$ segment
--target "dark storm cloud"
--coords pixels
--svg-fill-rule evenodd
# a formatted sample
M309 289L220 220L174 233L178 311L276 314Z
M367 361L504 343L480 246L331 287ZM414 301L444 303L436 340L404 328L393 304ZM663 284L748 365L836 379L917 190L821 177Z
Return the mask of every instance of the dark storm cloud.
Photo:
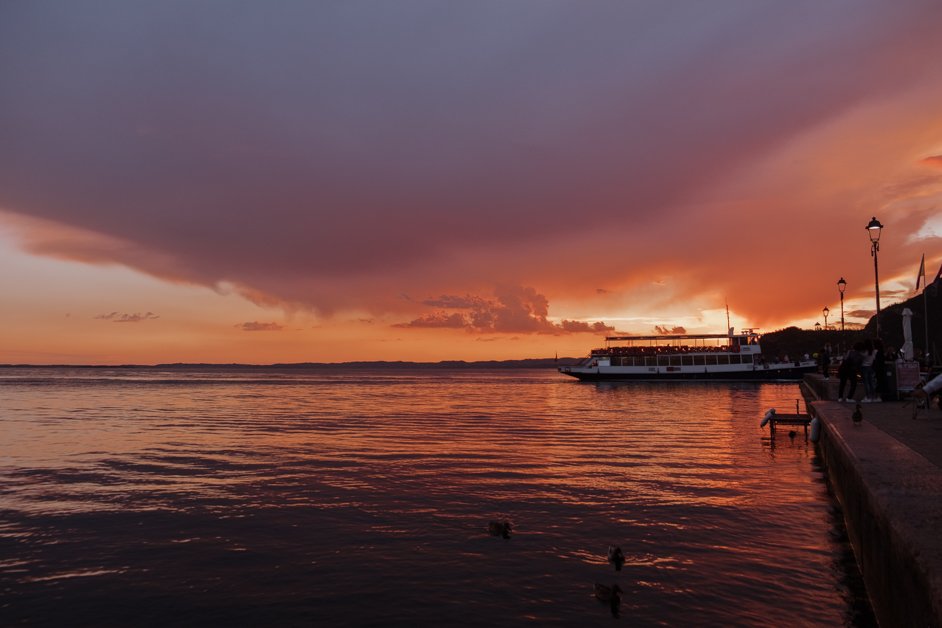
M627 240L642 238L646 223L674 218L682 225L681 200L696 198L705 186L770 150L866 101L886 97L923 79L940 57L911 46L937 46L938 2L687 2L478 2L382 1L257 3L88 1L78 3L7 2L0 11L0 209L101 234L111 245L77 251L68 241L46 241L45 253L118 263L211 286L225 280L251 294L324 308L387 305L399 292L426 293L429 268L441 269L459 295L473 284L475 269L450 265L455 251L485 249L510 260L522 245L604 229L624 229ZM474 328L539 331L548 327L539 314L508 305L506 311L471 310ZM560 262L546 263L543 277L487 276L474 281L550 283Z

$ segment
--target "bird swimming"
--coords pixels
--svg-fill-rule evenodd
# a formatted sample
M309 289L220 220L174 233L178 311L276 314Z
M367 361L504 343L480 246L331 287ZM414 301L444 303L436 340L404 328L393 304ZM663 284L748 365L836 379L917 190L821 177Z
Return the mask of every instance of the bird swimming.
M595 596L598 600L609 603L611 612L614 617L618 617L620 609L621 598L619 593L623 592L617 584L610 587L599 583L595 583Z
M490 521L488 525L488 531L491 536L499 536L505 539L509 539L513 528L511 521L498 521Z
M616 571L621 571L623 565L625 561L625 558L620 546L610 545L608 549L608 561L614 565Z

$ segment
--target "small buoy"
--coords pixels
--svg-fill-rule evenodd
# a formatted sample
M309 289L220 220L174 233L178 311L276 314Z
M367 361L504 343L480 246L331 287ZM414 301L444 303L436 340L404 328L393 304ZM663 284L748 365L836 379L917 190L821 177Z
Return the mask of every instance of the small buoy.
M764 428L774 416L776 412L775 408L770 408L765 414L760 424L760 428Z
M820 431L821 423L819 418L816 416L810 421L810 439L812 443L817 443L820 438Z

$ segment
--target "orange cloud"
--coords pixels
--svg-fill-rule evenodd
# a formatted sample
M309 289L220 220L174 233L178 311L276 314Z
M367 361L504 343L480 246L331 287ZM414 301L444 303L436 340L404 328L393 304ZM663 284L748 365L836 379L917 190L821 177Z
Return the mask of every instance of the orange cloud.
M933 155L920 160L920 163L938 168L942 168L942 155Z
M563 319L558 325L548 320L549 304L548 299L531 287L502 285L496 288L494 298L489 299L474 295L444 295L422 301L424 305L448 309L457 309L466 311L449 313L441 311L423 315L408 322L393 325L397 327L462 329L482 333L534 333L549 334L608 331L615 329L600 322L591 323Z

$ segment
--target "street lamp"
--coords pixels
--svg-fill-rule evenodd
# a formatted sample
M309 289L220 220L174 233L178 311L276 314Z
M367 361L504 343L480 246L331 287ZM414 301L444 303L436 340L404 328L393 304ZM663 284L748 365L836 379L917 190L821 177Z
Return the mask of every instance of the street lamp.
M880 337L880 301L879 288L878 261L879 241L883 226L874 216L866 227L872 246L871 253L874 260L875 284L876 320L876 336Z
M830 310L826 305L822 310L825 322L824 329L826 330L828 329L828 325L827 321Z
M842 276L837 283L839 290L840 294L841 310L841 331L844 331L844 293L846 286L846 282Z

